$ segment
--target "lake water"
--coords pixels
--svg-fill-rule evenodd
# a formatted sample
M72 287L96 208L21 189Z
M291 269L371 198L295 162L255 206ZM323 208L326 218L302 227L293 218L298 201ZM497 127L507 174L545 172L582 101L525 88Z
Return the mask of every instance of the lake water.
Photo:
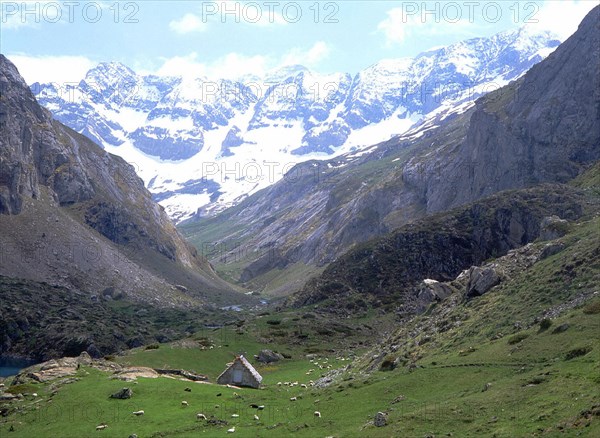
M34 364L36 362L29 360L13 358L0 357L0 377L6 377L18 374L21 369L25 368Z

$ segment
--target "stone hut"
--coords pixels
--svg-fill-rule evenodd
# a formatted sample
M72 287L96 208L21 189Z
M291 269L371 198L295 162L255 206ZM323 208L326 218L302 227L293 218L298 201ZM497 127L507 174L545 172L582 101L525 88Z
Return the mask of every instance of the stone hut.
M255 388L259 388L262 380L262 377L256 370L247 360L244 356L241 355L236 357L234 361L228 367L217 379L217 383L223 385L228 384Z

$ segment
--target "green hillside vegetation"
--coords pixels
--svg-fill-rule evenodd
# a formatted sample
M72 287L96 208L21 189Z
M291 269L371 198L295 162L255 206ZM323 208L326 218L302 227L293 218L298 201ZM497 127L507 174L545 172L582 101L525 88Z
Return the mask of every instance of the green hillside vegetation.
M78 372L79 381L62 386L54 396L49 383L10 388L10 392L38 393L37 399L26 395L18 412L10 409L0 422L0 433L16 437L49 436L73 437L104 436L172 437L219 436L235 425L236 436L263 437L288 435L361 437L486 436L597 436L600 432L600 408L597 397L600 371L600 295L600 248L598 237L600 218L592 217L573 225L570 233L559 240L565 245L564 251L536 263L481 297L465 302L460 290L422 315L404 322L399 330L381 338L374 349L365 353L364 341L374 335L365 328L377 318L345 319L348 333L325 331L325 324L342 324L313 310L300 310L243 319L228 328L201 331L191 338L151 349L139 348L114 359L121 363L159 367L184 368L206 374L212 382L235 354L244 353L250 358L263 347L281 351L290 359L256 368L265 376L263 390L239 389L165 378L141 379L135 384L111 380L109 374L85 367ZM325 388L277 386L277 382L294 381L307 384L329 371L325 368L305 374L316 366L304 356L314 351L319 362L341 370ZM129 400L111 400L107 396L124 386L132 386L135 395ZM388 425L377 428L370 423L377 411L387 412ZM227 421L228 425L215 425L195 418L200 411L210 418ZM309 337L297 338L298 326L313 327ZM96 432L95 427L104 421L109 429ZM346 339L347 347L340 350L338 337ZM265 405L263 412L250 408L250 404ZM146 411L142 418L130 413L139 409ZM187 400L190 407L181 407L181 400ZM321 419L312 415L315 410L321 412ZM345 368L354 355L358 358ZM538 241L533 247L547 245Z

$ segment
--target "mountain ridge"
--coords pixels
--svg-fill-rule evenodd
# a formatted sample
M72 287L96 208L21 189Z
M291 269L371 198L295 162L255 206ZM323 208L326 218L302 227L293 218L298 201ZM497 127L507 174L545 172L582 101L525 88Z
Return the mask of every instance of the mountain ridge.
M476 38L444 48L429 51L408 60L384 60L354 75L343 73L318 75L301 66L288 66L250 83L227 79L141 76L122 64L104 63L91 70L78 85L33 84L32 88L40 102L51 110L58 119L135 164L148 186L176 221L187 219L199 209L201 215L209 215L238 203L248 195L275 182L291 164L310 159L331 157L387 139L403 132L426 115L450 102L457 103L469 100L520 76L559 44L550 33L535 34L518 30L504 32L489 38ZM270 161L277 164L275 171L271 173ZM201 179L210 184L197 184Z

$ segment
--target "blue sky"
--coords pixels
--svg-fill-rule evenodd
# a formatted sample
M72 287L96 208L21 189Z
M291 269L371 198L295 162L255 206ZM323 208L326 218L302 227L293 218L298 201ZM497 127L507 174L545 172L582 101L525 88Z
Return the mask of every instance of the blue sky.
M80 80L89 68L102 61L120 61L142 73L205 75L212 77L236 77L246 73L258 75L288 64L302 64L319 73L344 72L355 73L382 59L412 56L431 48L478 36L488 36L498 32L526 25L542 30L553 30L563 38L571 34L583 17L599 1L595 0L509 1L317 1L126 1L52 1L22 2L1 1L0 50L14 62L28 82L67 82Z

